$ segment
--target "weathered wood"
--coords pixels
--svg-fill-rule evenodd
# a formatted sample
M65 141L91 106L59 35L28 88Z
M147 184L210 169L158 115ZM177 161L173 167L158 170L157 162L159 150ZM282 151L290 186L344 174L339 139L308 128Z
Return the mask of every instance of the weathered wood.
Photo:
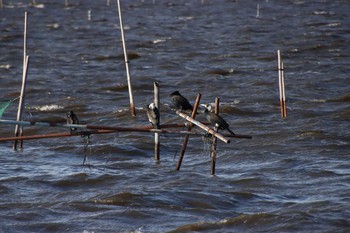
M181 112L177 111L176 113L181 117L190 122L196 125L202 129L206 132L213 135L215 137L216 137L222 141L226 143L230 143L230 140L224 137L223 135L216 132L212 129L208 127L202 123L198 121L195 120L189 116Z
M182 162L188 142L189 138L189 135L185 135L185 136L182 148L180 153L179 158L176 169L178 172L181 166ZM192 115L191 115L193 119L195 118L196 114L199 104L201 96L200 92L197 96L195 103L193 108ZM192 129L192 123L190 123L190 124L187 131L190 132Z

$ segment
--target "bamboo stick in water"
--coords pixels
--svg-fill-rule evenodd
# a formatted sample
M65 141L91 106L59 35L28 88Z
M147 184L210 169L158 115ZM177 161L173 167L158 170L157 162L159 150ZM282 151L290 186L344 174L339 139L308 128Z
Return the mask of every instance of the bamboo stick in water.
M130 111L132 116L136 116L132 90L130 74L129 67L128 55L127 54L125 42L124 31L122 19L121 8L120 4L120 0L117 0L118 6L118 10L119 16L120 26L122 41L124 56L126 69L128 88L129 92L130 106Z
M215 175L215 169L217 153L216 154L217 142L217 138L215 137L213 137L212 146L212 156L211 171L211 175ZM215 103L215 114L219 114L219 105L220 99L217 97L216 96ZM216 127L214 128L215 132L218 132L218 128Z
M160 159L160 134L157 132L155 132L155 151L155 160L159 161ZM159 105L160 107L159 98L159 84L156 82L154 82L154 101L155 105L159 112L160 112L160 110ZM159 125L160 123L160 116L159 118Z
M179 171L181 166L182 162L185 152L188 142L189 138L189 135L185 135L183 146L180 153L179 158L177 165L176 170ZM194 107L193 108L192 115L191 115L193 119L194 119L196 115L197 109L198 108L201 96L200 92L197 96ZM188 132L191 132L192 128L192 122L188 127Z
M23 69L22 80L22 84L19 102L17 116L17 121L20 121L22 118L22 114L24 106L25 95L25 91L27 76L28 66L29 62L29 58L27 55L27 12L25 12L24 19L24 41L23 48ZM21 135L22 137L23 133L23 127L18 125L16 125L15 130L15 136ZM17 147L18 141L16 140L13 145L13 149L17 151ZM23 141L21 141L21 148L23 148Z

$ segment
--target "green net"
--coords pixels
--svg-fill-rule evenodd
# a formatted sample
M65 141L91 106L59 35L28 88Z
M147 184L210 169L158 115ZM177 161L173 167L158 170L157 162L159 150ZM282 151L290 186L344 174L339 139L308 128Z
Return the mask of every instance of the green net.
M11 101L0 101L0 118L2 118L2 116L5 111L10 104L13 100L9 100Z

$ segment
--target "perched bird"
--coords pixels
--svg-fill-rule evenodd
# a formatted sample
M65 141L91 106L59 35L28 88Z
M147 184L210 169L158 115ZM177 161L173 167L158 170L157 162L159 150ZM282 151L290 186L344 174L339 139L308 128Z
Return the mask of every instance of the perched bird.
M77 117L73 111L69 111L71 112L67 112L67 124L79 124L79 121ZM75 131L78 129L76 128L71 128L71 131Z
M230 130L229 125L222 117L218 115L213 112L211 112L211 105L201 104L201 105L205 107L204 113L206 118L212 125L218 129L225 130L229 131L232 135L236 135L235 134L234 132Z
M160 128L159 124L160 118L160 114L158 109L155 104L156 103L152 103L148 105L146 109L148 118L150 123L154 126L154 128L158 129Z
M176 91L172 93L171 92L170 96L172 100L172 102L174 106L177 110L191 110L192 112L193 108L191 104L190 104L188 100L179 93L179 91Z

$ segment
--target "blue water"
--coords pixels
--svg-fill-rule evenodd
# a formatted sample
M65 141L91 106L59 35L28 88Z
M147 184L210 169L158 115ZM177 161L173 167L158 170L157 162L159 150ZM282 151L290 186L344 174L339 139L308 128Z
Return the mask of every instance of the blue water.
M149 126L144 107L153 100L153 81L159 81L162 124L185 123L170 107L169 94L177 89L193 103L198 93L202 94L201 103L213 103L216 97L220 97L220 112L236 134L251 135L252 139L231 138L230 145L219 141L215 175L211 175L210 143L202 137L191 136L180 171L175 171L184 136L161 134L160 162L154 160L153 133L126 132L92 135L88 144L80 137L66 137L25 141L23 150L13 151L11 142L0 142L0 232L270 232L350 232L350 208L349 123L350 109L349 74L350 4L346 1L237 1L231 0L205 1L142 1L138 0L122 1L122 8L127 50L137 57L129 61L137 117L130 117L128 93L116 1L109 1L70 1L67 7L63 1L37 1L35 6L25 1L4 1L4 8L0 9L0 100L9 100L19 96L21 84L23 56L23 12L28 11L27 53L30 57L23 120L65 122L65 113L73 109L83 124L114 126ZM280 115L277 64L277 49L280 49L284 66L287 102L287 117L282 119ZM28 126L24 128L24 135L54 133L69 133L69 129ZM7 108L2 119L16 120L18 100ZM14 125L0 124L0 137L13 137ZM205 117L198 115L197 120L205 121ZM86 154L88 163L82 165Z

